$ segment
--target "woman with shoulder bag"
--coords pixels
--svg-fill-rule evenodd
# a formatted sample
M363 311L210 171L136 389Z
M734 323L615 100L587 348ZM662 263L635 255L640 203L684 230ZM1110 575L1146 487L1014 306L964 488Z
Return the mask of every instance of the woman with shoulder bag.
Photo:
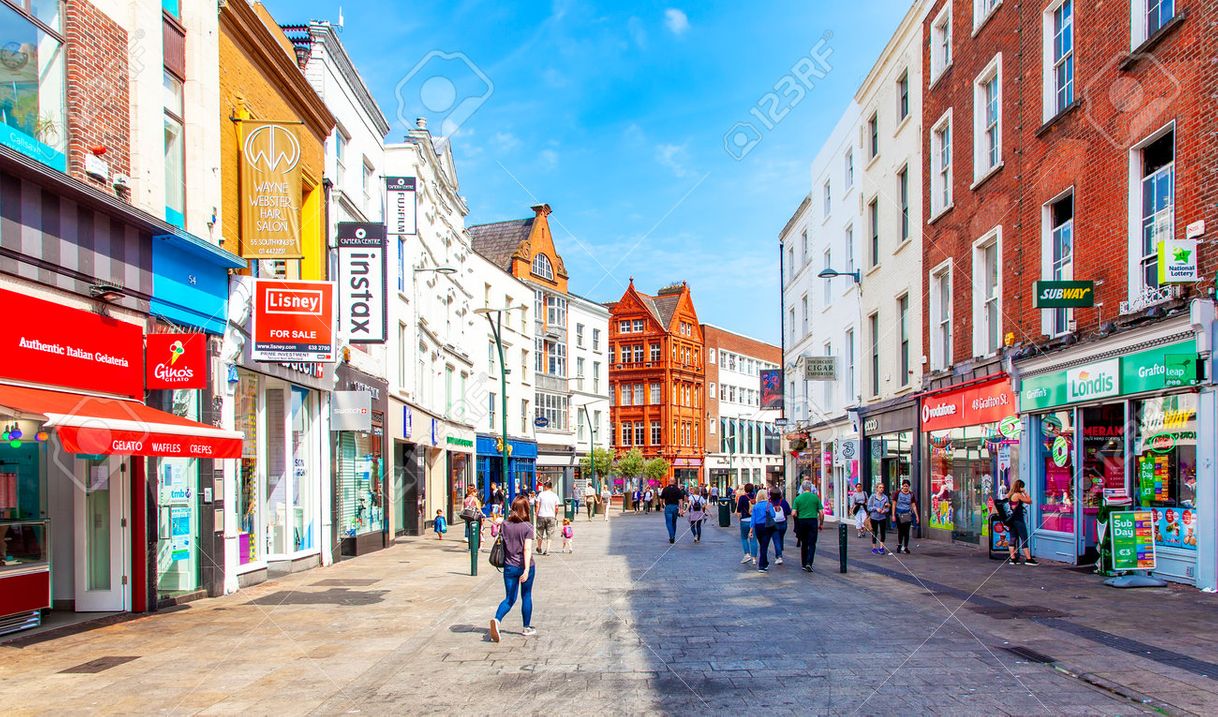
M861 483L855 485L854 491L851 495L851 512L854 517L857 537L862 538L864 534L864 529L870 529L866 526L867 514L866 506L868 497L861 484Z
M463 542L469 542L473 525L477 522L479 533L481 530L482 506L477 494L477 490L475 486L468 486L466 492L459 517L465 521L466 525L466 530Z
M514 605L519 593L524 628L522 633L527 636L534 635L537 631L531 626L532 607L532 591L535 575L535 565L532 561L535 533L533 526L529 521L529 500L520 495L512 503L508 517L501 530L503 561L503 574L506 596L499 606L494 617L490 622L490 639L494 642L500 642L501 621ZM491 563L497 562L496 549L492 548Z
M705 500L701 495L696 492L692 492L688 500L688 504L687 515L690 525L691 532L693 536L693 542L700 543L702 532L702 524L705 518L706 505Z
M878 483L874 492L867 502L867 510L872 526L871 538L873 546L872 553L878 555L888 554L885 545L888 518L891 511L891 502L886 492L886 486L882 483ZM878 534L878 548L877 545L877 532Z
M1010 565L1019 565L1019 550L1022 549L1023 561L1025 565L1032 566L1040 565L1030 554L1030 550L1028 542L1029 538L1025 515L1027 506L1031 503L1030 496L1026 493L1024 481L1017 479L1012 486L1011 492L1008 497L1009 503L1009 517L1004 521L1009 531L1009 545Z
M910 554L908 546L912 527L917 523L918 509L916 501L911 491L910 480L904 480L893 504L893 516L898 532L898 546L896 552Z

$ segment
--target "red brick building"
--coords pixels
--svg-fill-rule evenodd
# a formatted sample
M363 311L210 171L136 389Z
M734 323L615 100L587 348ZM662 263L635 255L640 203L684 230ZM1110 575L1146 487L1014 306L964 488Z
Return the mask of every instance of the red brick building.
M609 331L609 377L611 412L615 452L621 454L637 446L647 458L662 457L671 464L669 476L675 476L682 485L701 483L705 451L703 435L705 428L705 377L703 335L688 286L684 282L663 288L653 296L637 291L632 281L621 299L608 305L611 313Z

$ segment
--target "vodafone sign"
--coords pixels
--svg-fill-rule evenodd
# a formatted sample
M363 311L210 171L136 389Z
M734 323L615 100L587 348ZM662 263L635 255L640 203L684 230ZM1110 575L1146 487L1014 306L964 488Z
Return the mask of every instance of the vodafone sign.
M255 361L288 362L335 362L335 295L333 282L284 281L259 279L255 282L254 307L251 330L253 340L252 356Z
M206 336L200 333L195 334L168 333L164 334L151 334L146 337L145 383L148 390L167 389L206 389L208 378L207 371Z
M924 431L944 429L998 422L1016 412L1015 399L1008 379L1003 379L985 384L927 396L922 400L921 413L921 424Z

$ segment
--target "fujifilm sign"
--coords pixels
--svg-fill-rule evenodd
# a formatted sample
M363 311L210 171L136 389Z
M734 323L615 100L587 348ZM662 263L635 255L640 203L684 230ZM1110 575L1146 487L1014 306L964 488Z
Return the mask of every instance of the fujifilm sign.
M1116 358L1067 370L1067 401L1078 402L1118 395L1120 394L1120 360Z

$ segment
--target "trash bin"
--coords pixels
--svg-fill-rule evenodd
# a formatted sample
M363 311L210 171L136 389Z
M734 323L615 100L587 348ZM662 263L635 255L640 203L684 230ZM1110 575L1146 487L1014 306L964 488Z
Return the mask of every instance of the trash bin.
M576 499L570 499L566 501L565 512L565 518L574 521L577 512L576 503Z
M725 499L721 499L719 502L719 527L730 527L731 521L731 504L729 500Z

